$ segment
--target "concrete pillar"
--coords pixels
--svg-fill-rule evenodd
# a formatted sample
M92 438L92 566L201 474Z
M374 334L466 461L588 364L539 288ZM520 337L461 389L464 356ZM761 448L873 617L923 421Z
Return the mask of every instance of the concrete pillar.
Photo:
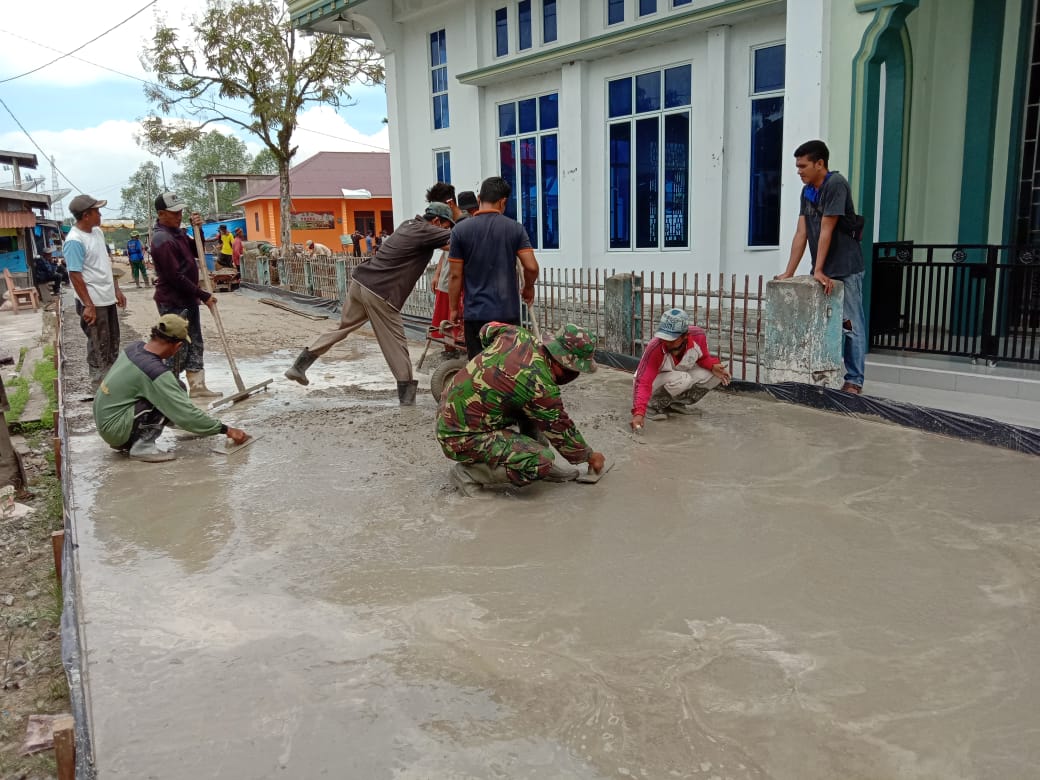
M637 337L641 335L636 332L636 323L642 319L642 288L641 277L630 273L621 273L607 278L604 287L604 338L600 348L606 351L622 354L628 354Z
M840 388L844 380L842 319L843 285L835 280L833 293L829 297L812 277L803 276L785 280L767 282L765 301L765 340L761 363L764 383L794 382Z
M707 91L698 101L698 114L705 119L704 130L697 129L700 122L694 121L695 133L700 136L694 149L699 161L700 174L696 176L697 184L691 188L694 201L692 219L694 224L693 233L697 257L707 259L692 270L712 270L717 261L719 271L728 272L725 248L723 242L726 235L728 211L724 207L727 201L724 150L728 131L727 120L729 113L726 102L727 88L729 36L729 26L718 26L707 31L707 55L705 59L703 78Z
M786 15L784 119L781 176L781 206L779 248L777 270L782 271L787 264L788 254L797 225L802 184L795 171L793 152L803 142L814 139L825 139L832 150L832 167L837 168L836 160L847 159L848 150L841 148L846 139L828 139L828 127L824 110L827 87L825 80L827 76L825 49L829 38L830 0L788 0ZM798 271L807 273L810 262L807 251Z
M303 268L304 272L304 288L307 294L313 296L315 293L314 277L312 263L310 260L305 260Z
M344 301L346 297L348 284L348 276L345 259L336 259L335 263L336 283L337 293L340 301Z
M271 286L271 282L270 261L268 257L264 256L257 257L257 284L263 286Z
M587 203L587 194L584 187L587 150L584 140L583 117L588 117L588 68L585 62L577 61L562 65L561 72L559 139L560 161L558 177L559 183L559 200L564 217L560 223L560 255L578 260L578 264L584 268L590 268L590 224L581 205Z

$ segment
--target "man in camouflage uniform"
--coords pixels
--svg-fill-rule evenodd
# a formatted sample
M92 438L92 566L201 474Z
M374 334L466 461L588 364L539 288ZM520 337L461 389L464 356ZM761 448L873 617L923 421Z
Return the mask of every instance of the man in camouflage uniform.
M526 329L492 321L481 328L480 339L485 348L459 372L440 403L436 434L445 456L457 461L452 470L453 482L467 495L481 485L510 484L522 486L537 480L565 482L577 478L578 469L557 467L552 446L571 464L588 463L591 472L603 471L604 455L591 449L563 407L559 386L574 380L580 372L594 372L595 337L572 323L539 342ZM515 431L510 427L530 420L545 443Z

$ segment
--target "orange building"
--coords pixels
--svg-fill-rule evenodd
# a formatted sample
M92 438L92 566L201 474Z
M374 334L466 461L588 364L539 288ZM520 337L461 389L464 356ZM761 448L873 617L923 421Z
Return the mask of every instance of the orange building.
M321 152L290 169L292 204L291 241L296 244L304 244L309 239L330 247L334 252L352 251L351 235L356 230L377 235L384 230L389 234L393 232L393 210L391 194L389 153ZM244 209L249 240L260 240L279 245L281 231L278 177L273 177L271 181L251 191L234 203Z

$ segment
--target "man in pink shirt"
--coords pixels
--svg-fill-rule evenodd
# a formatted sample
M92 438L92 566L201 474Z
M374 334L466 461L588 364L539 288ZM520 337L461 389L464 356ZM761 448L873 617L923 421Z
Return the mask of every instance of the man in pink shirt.
M234 232L234 238L232 246L233 262L236 269L240 268L241 261L241 257L244 252L244 233L242 228L236 228Z
M669 411L685 414L693 414L692 408L707 392L720 384L728 386L731 376L725 365L709 352L705 333L702 328L690 325L687 313L680 309L671 309L662 314L658 329L644 351L635 375L631 426L634 431L641 431L646 419L659 420L667 419Z

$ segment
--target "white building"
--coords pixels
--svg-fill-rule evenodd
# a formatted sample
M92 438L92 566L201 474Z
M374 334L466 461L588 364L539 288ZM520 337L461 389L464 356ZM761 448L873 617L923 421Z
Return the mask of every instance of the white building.
M483 177L501 173L514 183L516 217L526 225L543 265L688 272L774 273L785 265L797 219L800 185L791 153L803 141L822 137L832 148L831 168L846 172L869 231L863 247L869 259L873 239L990 243L1021 241L1038 229L1027 183L1036 167L1037 122L1025 83L1036 54L1031 44L1036 0L656 0L291 0L290 11L297 27L370 38L386 58L394 201L398 219L413 214L430 182L447 178L459 189L476 189Z

